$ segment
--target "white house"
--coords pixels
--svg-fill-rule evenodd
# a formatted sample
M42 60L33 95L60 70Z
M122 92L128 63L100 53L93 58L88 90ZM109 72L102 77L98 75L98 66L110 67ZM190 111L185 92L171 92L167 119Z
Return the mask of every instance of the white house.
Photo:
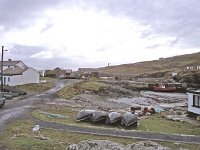
M7 69L8 68L12 68L17 66L18 67L23 67L21 68L27 67L21 60L13 61L10 59L7 60L9 61L3 61L3 70Z
M198 90L192 90L187 93L188 95L188 112L193 113L197 115L200 115L200 89Z
M32 83L39 83L39 79L40 75L36 70L30 67L13 67L11 68L12 67L5 69L3 72L3 81L4 85L7 85L12 86L25 84Z

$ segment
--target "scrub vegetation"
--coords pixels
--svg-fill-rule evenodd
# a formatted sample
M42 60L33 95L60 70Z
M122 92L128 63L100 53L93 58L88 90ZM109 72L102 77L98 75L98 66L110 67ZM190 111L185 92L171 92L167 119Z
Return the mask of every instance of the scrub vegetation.
M82 81L84 82L77 83L70 86L67 86L65 87L61 90L57 92L57 95L61 98L65 99L69 99L76 95L80 94L86 91L91 91L97 93L99 91L100 87L104 87L108 85L107 84L98 82L96 81Z
M40 83L38 84L34 83L30 84L18 85L17 88L25 92L30 93L41 93L46 91L50 89L54 86L54 81L55 83L56 79L50 78L41 78L41 80L46 80L46 83Z

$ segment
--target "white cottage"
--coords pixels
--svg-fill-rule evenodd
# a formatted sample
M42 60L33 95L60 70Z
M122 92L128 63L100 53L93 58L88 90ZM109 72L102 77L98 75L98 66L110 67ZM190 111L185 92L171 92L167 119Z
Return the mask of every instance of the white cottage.
M14 61L10 59L7 60L9 61L3 61L3 70L8 69L6 68L19 67L23 67L21 68L26 67L28 67L20 60Z
M32 83L39 83L39 78L40 74L34 69L30 67L12 67L5 69L3 72L3 81L4 85L7 85L12 86L25 84Z
M192 90L187 93L188 95L188 112L198 115L200 115L200 89L198 90Z

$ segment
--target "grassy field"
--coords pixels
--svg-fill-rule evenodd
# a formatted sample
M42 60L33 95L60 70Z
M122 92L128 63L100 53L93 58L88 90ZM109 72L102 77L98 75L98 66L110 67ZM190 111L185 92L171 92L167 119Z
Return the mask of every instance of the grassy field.
M163 119L161 114L155 114L147 118L140 121L140 125L138 128L132 127L131 126L130 130L136 130L147 131L147 129L152 132L159 132L171 134L177 134L196 135L200 135L200 128L198 127L185 122L177 122L165 119L164 117ZM42 120L53 122L57 122L65 124L72 124L77 126L88 127L99 128L120 129L124 128L123 127L119 125L115 126L112 126L104 124L93 124L85 122L78 122L78 124L75 120L77 113L77 112L73 110L68 107L62 107L46 106L43 110L43 111L57 114L61 114L67 117L67 120L66 118L62 119L52 118L47 116L43 114L38 111L34 111L32 114L37 118L41 119Z
M162 118L162 115L160 114L155 114L150 117L143 120L141 120L140 124L140 128L139 126L138 130L142 130L144 131L148 129L149 131L156 132L160 132L172 134L177 134L200 135L200 128L194 125L188 124L190 123L182 122L167 120L166 118Z
M38 133L32 133L32 129L35 123L29 120L20 120L22 121L17 121L12 123L8 125L6 130L5 132L0 134L0 148L5 148L15 150L39 150L37 149L44 150L65 150L67 146L73 143L76 143L82 140L91 140L89 139L98 140L109 140L111 141L120 143L125 145L134 143L140 140L123 138L109 137L92 135L84 134L79 134L67 132L53 130L47 129L43 129ZM162 145L169 147L173 149L184 148L188 149L193 150L199 149L200 147L199 145L191 144L186 144L180 143L178 144L170 142L157 142Z
M65 99L69 99L73 97L73 96L81 93L85 91L89 91L98 92L100 87L107 86L106 84L97 82L98 81L84 81L86 82L77 83L73 85L69 86L67 86L61 90L57 92L57 95L61 98Z
M44 83L42 83L36 84L38 83L26 84L17 86L17 88L28 93L41 93L50 89L54 86L54 83L56 79L50 78L41 78L41 80L45 80L48 82Z

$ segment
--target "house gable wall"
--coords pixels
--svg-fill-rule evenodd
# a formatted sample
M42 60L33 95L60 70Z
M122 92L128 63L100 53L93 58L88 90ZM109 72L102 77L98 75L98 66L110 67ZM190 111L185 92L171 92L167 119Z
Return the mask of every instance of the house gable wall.
M22 75L6 76L4 77L6 77L6 81L5 84L8 85L12 86L25 84L32 83L39 83L39 73L35 70L31 68L27 69Z
M196 107L193 106L193 97L194 93L188 93L188 111L196 114L200 115L200 108ZM196 94L194 95L199 95L200 97L200 94Z

